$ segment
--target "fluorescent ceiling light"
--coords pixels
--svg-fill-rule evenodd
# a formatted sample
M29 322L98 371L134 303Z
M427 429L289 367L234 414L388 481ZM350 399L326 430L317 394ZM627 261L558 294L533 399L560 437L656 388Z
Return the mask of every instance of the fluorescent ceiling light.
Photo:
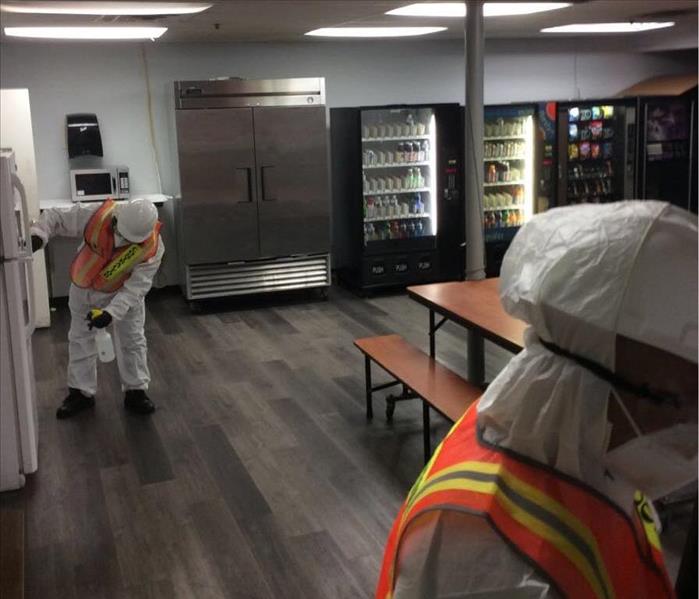
M572 4L563 2L533 2L529 3L525 2L514 2L510 3L490 2L484 4L484 17L512 16L525 15L533 14L566 8Z
M572 3L562 2L485 2L484 7L484 17L512 16L534 14L568 7ZM461 2L438 2L434 3L416 3L386 12L387 15L429 17L464 17L466 13L466 4Z
M446 30L446 27L333 27L329 28L321 28L305 33L308 36L333 37L360 37L364 38L373 37L400 37L424 35Z
M86 15L107 16L117 16L121 15L136 16L175 15L200 13L213 5L199 2L140 2L126 1L122 2L110 1L87 1L83 2L69 1L33 1L31 2L4 2L0 4L0 11L11 13L36 14Z
M580 33L584 34L605 33L630 33L647 31L675 26L673 22L669 21L667 22L628 22L606 23L595 23L573 24L546 28L541 30L541 32L548 33Z
M156 39L167 31L167 27L147 27L87 26L46 26L42 27L4 27L4 34L11 37L20 37L50 39L89 40L96 40L100 41L115 40Z

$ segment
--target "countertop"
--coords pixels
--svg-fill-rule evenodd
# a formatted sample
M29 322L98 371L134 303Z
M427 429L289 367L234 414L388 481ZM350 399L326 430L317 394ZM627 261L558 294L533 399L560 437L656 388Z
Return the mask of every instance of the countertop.
M66 208L71 206L75 203L70 199L46 199L40 200L39 204L40 210L43 210L53 208ZM161 206L173 197L161 194L140 194L136 197L150 200L157 206Z

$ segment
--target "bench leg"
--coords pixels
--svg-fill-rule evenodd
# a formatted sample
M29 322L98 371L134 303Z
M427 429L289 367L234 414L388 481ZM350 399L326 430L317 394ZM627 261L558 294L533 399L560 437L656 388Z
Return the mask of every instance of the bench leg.
M423 412L423 431L424 453L425 463L427 463L431 456L431 440L430 421L429 406L427 402L423 400L422 404Z
M373 418L372 393L371 368L371 361L369 356L365 355L365 374L366 396L366 416L369 420Z

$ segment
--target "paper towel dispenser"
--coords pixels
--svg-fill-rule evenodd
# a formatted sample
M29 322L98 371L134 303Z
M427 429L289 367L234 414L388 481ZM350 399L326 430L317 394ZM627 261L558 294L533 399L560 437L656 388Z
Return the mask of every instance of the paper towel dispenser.
M83 113L75 113L66 116L67 134L67 141L69 158L73 158L81 156L103 156L103 151L101 137L97 117L95 114Z

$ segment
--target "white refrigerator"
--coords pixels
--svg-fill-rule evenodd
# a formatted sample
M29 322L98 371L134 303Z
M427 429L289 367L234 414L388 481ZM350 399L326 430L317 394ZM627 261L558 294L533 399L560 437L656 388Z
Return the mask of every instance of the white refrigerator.
M20 175L16 170L14 152L0 149L0 491L18 489L25 484L25 475L36 471L38 464L38 452L36 392L31 342L35 326L35 315L32 270L32 256L27 201Z

